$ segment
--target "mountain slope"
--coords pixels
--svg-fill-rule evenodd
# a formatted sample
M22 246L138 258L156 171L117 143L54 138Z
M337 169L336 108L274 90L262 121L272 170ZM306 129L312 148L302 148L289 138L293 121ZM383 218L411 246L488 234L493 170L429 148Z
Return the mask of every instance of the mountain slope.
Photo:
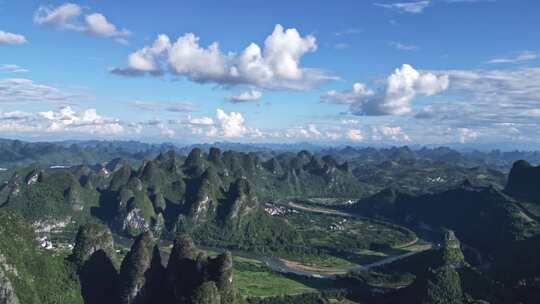
M41 249L36 242L34 233L29 225L17 215L0 210L0 303L23 304L83 303L80 291L80 286L72 266L61 258Z

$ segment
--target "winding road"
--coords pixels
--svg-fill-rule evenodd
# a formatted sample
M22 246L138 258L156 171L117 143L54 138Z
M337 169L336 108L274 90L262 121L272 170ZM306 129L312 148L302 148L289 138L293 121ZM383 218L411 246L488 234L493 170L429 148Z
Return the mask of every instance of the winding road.
M352 271L357 271L366 270L394 262L417 254L427 250L427 249L417 251L413 251L398 255L391 256L369 264L363 265L356 265L345 268L315 268L303 265L299 263L278 258L259 258L266 266L275 271L283 273L291 273L296 275L327 279L335 279L338 275L342 275ZM291 202L286 205L293 209L308 212L323 214L365 219L365 218L356 215L332 209L314 208L304 206ZM417 236L413 241L407 243L398 247L403 248L416 244L419 240Z

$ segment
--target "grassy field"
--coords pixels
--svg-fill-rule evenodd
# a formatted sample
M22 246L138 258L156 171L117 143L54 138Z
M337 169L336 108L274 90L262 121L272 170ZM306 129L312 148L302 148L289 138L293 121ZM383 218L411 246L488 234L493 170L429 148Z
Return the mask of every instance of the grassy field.
M315 291L315 290L297 281L288 278L278 273L272 271L261 262L256 260L235 256L234 260L235 278L237 287L242 295L245 297L265 297L286 294L298 294Z
M238 289L243 297L267 297L287 294L291 295L315 291L314 289L307 286L298 281L289 278L284 275L274 272L261 262L257 260L233 255L235 281ZM210 257L218 254L214 251L206 251Z
M355 265L355 264L343 258L326 254L322 254L320 255L311 255L291 257L291 259L301 263L304 265L309 266L325 267L334 268L345 268L350 267Z

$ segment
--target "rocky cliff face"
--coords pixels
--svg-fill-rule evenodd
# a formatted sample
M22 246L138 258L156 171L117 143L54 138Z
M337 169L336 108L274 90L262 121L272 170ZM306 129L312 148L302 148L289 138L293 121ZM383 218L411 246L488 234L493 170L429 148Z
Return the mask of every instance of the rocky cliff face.
M15 292L15 290L11 282L7 276L5 274L3 269L3 265L0 265L0 304L18 304L20 303L18 298Z

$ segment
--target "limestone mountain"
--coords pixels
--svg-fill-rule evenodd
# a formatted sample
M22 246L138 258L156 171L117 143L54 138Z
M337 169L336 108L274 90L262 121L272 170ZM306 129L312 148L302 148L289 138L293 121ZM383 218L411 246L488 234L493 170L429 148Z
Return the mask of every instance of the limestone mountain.
M509 175L507 184L505 189L507 193L517 198L537 203L540 203L540 166L533 166L523 159L514 163Z
M263 160L255 153L225 152L213 147L207 154L195 147L186 158L172 151L159 154L155 159L144 161L139 167L124 160L116 159L104 165L82 166L54 170L35 167L17 171L1 190L5 199L0 207L18 211L32 222L47 220L58 223L71 222L83 224L97 218L108 225L113 231L133 237L150 230L156 237L172 238L177 232L189 232L198 240L211 245L223 245L246 249L262 248L276 243L301 245L302 241L287 223L266 214L262 206L262 201L298 196L348 197L360 195L366 188L353 176L348 163L339 163L330 156L320 157L305 151L298 153L282 153Z
M115 257L115 249L112 234L108 228L94 224L89 224L80 227L76 237L75 244L72 255L67 259L75 265L81 286L81 294L85 300L85 304L111 303L115 303L111 296L116 296L118 291L118 276L113 258Z
M171 253L166 267L162 262L157 240L150 231L143 233L136 238L130 250L123 259L119 271L110 263L101 264L96 261L111 260L114 250L114 245L109 237L110 233L106 228L91 225L80 227L75 248L70 259L77 265L79 278L82 284L82 293L86 304L95 303L149 304L153 303L174 304L178 303L193 304L230 304L243 303L242 299L235 288L232 257L229 251L215 257L206 257L203 252L198 250L189 236L184 234L179 234L175 239ZM84 269L92 266L94 269Z
M120 303L163 303L167 298L167 294L162 289L165 283L165 268L162 263L157 243L152 233L148 231L142 234L137 237L129 252L125 257L120 268L119 279L119 293Z

